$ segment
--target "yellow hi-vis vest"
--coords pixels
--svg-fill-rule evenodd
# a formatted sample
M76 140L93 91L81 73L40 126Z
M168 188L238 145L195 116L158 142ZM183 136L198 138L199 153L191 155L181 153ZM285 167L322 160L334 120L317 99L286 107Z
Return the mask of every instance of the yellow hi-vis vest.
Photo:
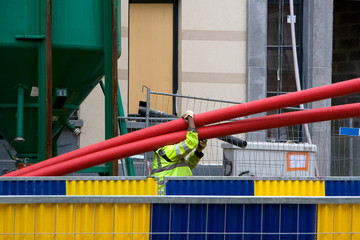
M164 182L163 180L164 176L192 176L191 170L197 165L204 153L192 150L198 145L198 136L197 129L189 128L186 136L186 140L174 145L169 145L162 147L158 149L154 152L153 163L153 167L151 172L151 176L155 177L159 177L159 192L164 192Z

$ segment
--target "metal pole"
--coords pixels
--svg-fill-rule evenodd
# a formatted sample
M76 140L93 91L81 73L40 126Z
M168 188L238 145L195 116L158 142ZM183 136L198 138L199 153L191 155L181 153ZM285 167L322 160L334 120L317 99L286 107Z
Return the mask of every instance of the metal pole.
M109 139L117 136L117 119L118 115L117 110L117 83L118 85L117 76L117 9L117 0L105 0L104 3L104 47L105 69L105 138ZM111 168L110 175L118 175L118 161L114 160L110 167Z
M150 88L147 88L147 92L146 105L146 119L145 126L146 128L149 127L149 120L150 104ZM149 161L149 154L150 153L146 152L144 154L144 159L143 172L145 176L149 175L146 173L147 166Z
M52 38L51 7L51 0L39 0L40 12L40 35L45 33L46 36L45 41L39 42L38 65L38 86L39 90L38 103L39 103L38 112L38 160L41 161L52 157Z
M52 0L46 0L46 159L52 158Z
M353 138L351 135L349 138L349 176L353 176L354 174L354 162L353 145ZM350 118L349 121L349 127L353 128L353 118Z

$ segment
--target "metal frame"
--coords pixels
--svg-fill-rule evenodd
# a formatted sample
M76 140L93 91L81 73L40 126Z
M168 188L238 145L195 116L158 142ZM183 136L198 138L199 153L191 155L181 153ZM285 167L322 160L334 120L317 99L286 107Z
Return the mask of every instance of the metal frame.
M170 196L93 196L95 195L88 196L80 196L76 195L72 196L0 196L0 204L10 204L27 203L31 204L42 203L141 203L164 204L360 204L360 196L352 197L344 197L340 196L330 197L293 197L285 196L287 197L261 196L182 196L184 195L178 196L176 195Z

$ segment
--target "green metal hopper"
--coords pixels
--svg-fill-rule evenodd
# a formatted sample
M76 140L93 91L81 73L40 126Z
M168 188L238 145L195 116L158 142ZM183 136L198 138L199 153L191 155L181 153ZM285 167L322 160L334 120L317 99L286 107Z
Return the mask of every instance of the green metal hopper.
M45 37L44 30L45 26L44 21L47 1L51 2L52 8L52 138L55 142L63 128L68 125L68 120L104 75L106 53L107 32L106 11L107 1L98 0L0 0L0 129L0 135L8 141L17 152L17 158L25 158L32 162L44 161L44 154L39 145L44 142L43 135L45 130L39 122L45 108L41 108L44 99L40 99L39 92L43 90L39 79L46 60L40 58L44 47ZM120 57L120 27L117 23L117 53ZM116 4L120 6L120 0L116 0ZM120 12L120 7L116 10ZM117 17L117 22L121 21Z

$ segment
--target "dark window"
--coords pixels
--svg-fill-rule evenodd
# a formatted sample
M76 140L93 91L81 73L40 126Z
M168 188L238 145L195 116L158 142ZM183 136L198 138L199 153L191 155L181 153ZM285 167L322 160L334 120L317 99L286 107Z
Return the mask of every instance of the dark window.
M288 0L268 0L268 7L267 52L267 97L279 95L290 92L296 91L296 84L294 68L291 35L291 24L287 22L290 17L290 6ZM302 0L294 0L294 14L296 17L295 31L300 78L300 85L303 85L301 81L302 77L301 75L302 43ZM273 129L268 131L268 140L277 141L287 141L289 140L297 142L302 141L301 136L301 128L297 127ZM291 109L284 109L270 112L267 114L275 114L292 111Z

